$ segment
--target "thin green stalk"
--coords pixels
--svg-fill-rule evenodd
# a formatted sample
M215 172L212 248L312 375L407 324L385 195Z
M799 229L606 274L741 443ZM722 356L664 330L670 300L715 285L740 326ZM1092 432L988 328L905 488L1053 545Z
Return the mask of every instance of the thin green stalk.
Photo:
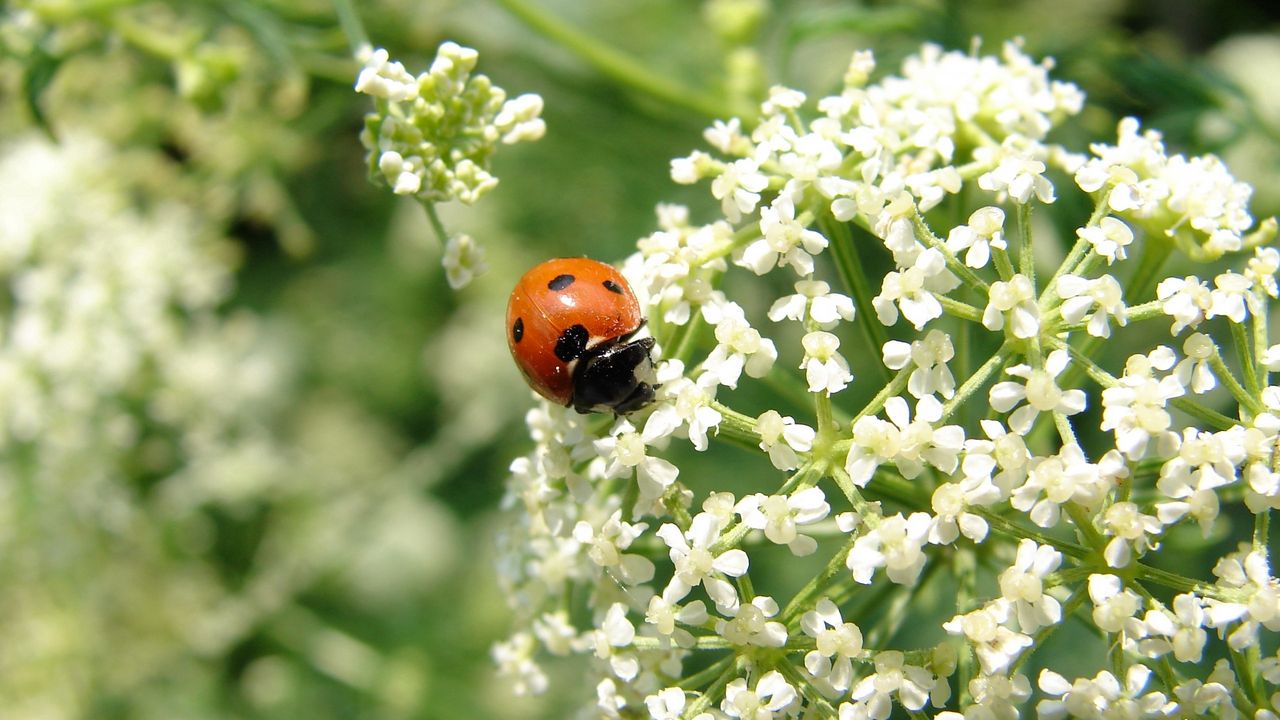
M914 370L914 366L908 366L898 371L892 378L889 383L880 390L853 418L853 424L863 417L878 413L883 408L886 401L890 398L900 393L907 385L911 374Z
M433 202L421 199L420 203L426 213L427 217L441 247L445 246L448 240L449 235L440 218Z
M815 710L818 717L831 718L837 717L838 713L834 707L819 693L813 683L800 674L790 662L782 661L775 666L787 680L803 694L807 707L811 710Z
M917 211L912 214L912 221L916 237L926 246L938 249L946 258L948 269L962 280L967 285L988 295L991 286L982 279L970 268L960 261L954 253L946 247L945 242L931 231L921 214Z
M845 567L845 561L856 540L856 536L850 536L843 547L831 558L823 572L813 577L800 591L795 594L782 611L779 620L790 627L794 628L794 620L800 616L801 610L808 608L810 599L839 572Z
M1268 369L1260 361L1261 355L1269 347L1268 322L1270 299L1260 287L1253 290L1258 307L1264 308L1262 312L1251 312L1251 322L1253 339L1254 359L1253 370L1257 387L1265 387L1269 386Z
M1262 412L1263 408L1256 396L1251 396L1240 383L1225 363L1216 345L1215 344L1212 354L1209 358L1209 363L1215 373L1239 404L1251 414L1256 416ZM1251 372L1246 374L1251 376Z
M1171 242L1163 238L1148 236L1144 244L1138 266L1129 280L1125 285L1125 303L1130 304L1135 304L1144 300L1154 286L1156 277L1164 263L1173 250L1174 246Z
M869 647L881 647L895 636L906 620L913 601L937 574L942 565L941 561L927 562L924 568L914 584L903 588L903 592L894 597L884 615L872 630L867 633L865 645Z
M527 0L497 0L501 5L531 28L577 55L601 73L624 86L657 99L674 107L693 112L708 118L724 118L738 116L750 121L753 114L749 108L732 108L707 90L688 87L670 78L653 73L650 64L644 63L600 42L598 38L579 30L551 15Z
M1080 608L1087 596L1087 585L1081 584L1074 590L1062 607L1062 622L1047 625L1039 629L1033 637L1033 642L1031 646L1031 652L1025 652L1018 657L1011 666L1009 673L1010 677L1016 675L1023 665L1029 660L1035 649L1042 647L1047 638L1066 623L1071 616Z
M939 423L944 422L996 373L1000 371L1011 358L1010 344L1007 340L1003 345L958 388L954 396L943 405L943 413Z
M976 323L980 323L982 320L983 311L971 305L951 298L945 295L935 294L935 296L941 305L944 312L954 317Z
M353 55L359 52L362 48L370 45L367 33L352 0L331 0L336 15L340 25L349 42Z
M1236 354L1241 366L1244 383L1250 397L1256 399L1261 396L1261 387L1258 383L1258 379L1255 369L1257 365L1257 360L1255 356L1255 349L1251 345L1249 337L1245 327L1242 323L1228 322L1231 332Z
M1030 219L1031 209L1030 201L1018 205L1016 212L1017 224L1020 238L1019 259L1020 273L1030 280L1033 288L1035 287L1036 279L1034 263L1033 242Z
M1051 537L1039 531L1023 527L1005 518L986 508L972 507L971 511L985 519L993 531L1017 539L1034 539L1038 544L1051 546L1060 552L1074 558L1081 559L1089 556L1089 550L1072 542Z
M1068 350L1076 364L1102 387L1107 388L1117 385L1120 381L1084 355L1082 351L1057 338L1050 337L1045 340L1051 346ZM1225 430L1238 425L1236 421L1186 398L1175 398L1169 402L1175 407L1219 430Z
M856 319L868 343L877 350L882 348L888 339L884 326L879 321L871 302L872 296L869 284L849 226L826 214L817 220L821 230L830 240L830 247L838 273L845 287L851 294L857 308ZM890 377L889 370L881 362L873 363L886 381Z
M678 680L676 684L680 687L689 690L695 689L721 675L727 670L731 670L736 656L731 654L722 658L706 668L692 675Z
M737 663L731 661L713 682L707 686L705 690L689 704L686 710L686 717L695 717L705 711L720 695L723 689L737 674ZM729 659L734 660L736 656L731 655Z
M1005 282L1010 281L1015 274L1013 267L1006 249L998 248L992 248L992 255L993 263L996 268L1001 280Z

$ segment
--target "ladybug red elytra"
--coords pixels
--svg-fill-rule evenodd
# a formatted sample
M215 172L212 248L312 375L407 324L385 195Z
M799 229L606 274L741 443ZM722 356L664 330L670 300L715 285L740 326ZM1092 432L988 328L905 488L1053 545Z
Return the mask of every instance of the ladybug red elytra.
M529 270L518 282L509 299L507 314L507 337L512 356L531 387L547 399L585 413L607 410L621 415L642 408L654 399L654 387L644 380L651 371L653 338L631 339L645 322L638 301L623 276L610 265L586 258L560 258L546 261Z

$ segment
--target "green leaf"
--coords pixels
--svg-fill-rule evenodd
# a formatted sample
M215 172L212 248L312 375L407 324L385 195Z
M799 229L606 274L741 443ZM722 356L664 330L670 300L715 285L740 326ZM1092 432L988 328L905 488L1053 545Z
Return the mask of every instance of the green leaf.
M52 55L45 48L44 40L36 44L28 59L22 80L23 97L36 125L52 139L56 139L53 129L40 104L41 97L52 82L64 58Z

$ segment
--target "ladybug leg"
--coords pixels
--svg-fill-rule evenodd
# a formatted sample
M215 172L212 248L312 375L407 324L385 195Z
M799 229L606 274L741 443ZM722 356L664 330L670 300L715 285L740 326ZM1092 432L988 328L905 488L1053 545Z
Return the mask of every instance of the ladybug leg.
M641 408L653 399L654 388L638 376L646 374L651 361L650 353L655 343L651 337L627 343L615 343L580 358L574 373L574 391L572 400L573 408L582 414L602 410L611 410L617 414L624 414Z

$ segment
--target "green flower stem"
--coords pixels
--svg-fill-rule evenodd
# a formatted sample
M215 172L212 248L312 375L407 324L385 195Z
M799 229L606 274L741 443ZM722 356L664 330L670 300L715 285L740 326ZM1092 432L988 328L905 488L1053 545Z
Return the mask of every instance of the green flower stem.
M1154 286L1160 270L1165 261L1174 249L1173 243L1163 238L1148 236L1144 244L1138 267L1125 285L1125 303L1130 304L1137 303L1148 296Z
M951 298L945 295L935 294L944 311L951 316L979 324L982 320L983 311L971 305Z
M856 424L858 420L864 417L876 414L882 410L886 401L890 398L900 393L907 385L911 374L914 370L914 364L900 370L891 378L890 382L879 391L853 418L852 423ZM835 450L839 451L843 447L847 451L849 440L842 443L836 443Z
M1243 598L1231 597L1231 593L1225 593L1215 585L1196 580L1171 572L1140 563L1134 563L1132 567L1134 576L1180 592L1193 592L1201 596L1229 602L1239 601Z
M1100 557L1108 541L1102 536L1093 523L1093 515L1088 512L1081 506L1068 500L1063 506L1082 537L1085 545Z
M336 15L340 25L349 42L353 55L357 53L361 48L370 45L369 39L366 31L352 0L331 0Z
M755 113L748 107L732 107L709 91L685 86L669 78L654 74L650 65L622 53L547 13L528 0L497 0L501 5L531 28L578 56L604 75L626 87L657 99L674 107L693 112L710 119L740 116L750 125Z
M887 333L879 321L871 302L872 297L870 285L858 254L850 227L825 214L818 219L819 228L830 240L830 247L839 276L856 304L856 319L868 343L879 350L887 341ZM889 370L880 363L874 363L884 379L889 379Z
M1063 412L1055 411L1051 413L1053 418L1054 424L1064 445L1079 444L1069 419Z
M1033 247L1033 239L1030 220L1031 210L1030 201L1017 205L1015 216L1020 237L1019 258L1020 273L1028 278L1034 289L1036 281Z
M761 379L765 385L774 391L782 398L797 406L807 405L810 401L810 394L802 381L797 382L798 376L789 373L768 372ZM838 406L833 405L832 410L835 422L839 425L846 425L850 419L849 414Z
M727 671L732 671L736 655L730 654L718 660L713 664L694 674L677 680L676 685L687 690L694 690L722 675Z
M1270 301L1264 290L1255 287L1254 291L1257 307L1268 308L1262 312L1250 312L1253 335L1254 363L1253 368L1256 385L1261 388L1269 386L1268 370L1260 361L1261 356L1269 346L1268 323L1269 307Z
M686 324L678 327L672 334L672 342L663 344L664 348L671 347L673 351L669 354L670 358L679 360L687 365L698 345L698 338L705 322L700 312L695 312Z
M1242 323L1228 322L1231 331L1236 354L1241 366L1244 383L1250 397L1256 400L1261 397L1261 387L1258 383L1258 378L1255 369L1257 365L1255 350L1251 345L1249 337L1245 327Z
M449 236L439 216L434 203L428 200L420 200L420 203L424 210L440 245L443 248L446 244Z
M999 533L1018 540L1023 539L1031 539L1042 545L1047 545L1054 548L1065 555L1079 559L1086 558L1089 554L1089 550L1072 542L1051 537L1039 531L1023 527L986 508L976 507L971 507L970 511L980 516L987 521L992 530Z
M779 488L776 494L785 495L798 488L811 486L821 477L820 470L814 462L807 461ZM729 549L739 547L747 535L751 532L751 528L739 521L728 526L711 548L711 552L717 555Z
M1218 377L1231 393L1238 403L1252 415L1257 415L1263 412L1263 407L1256 397L1247 392L1227 366L1215 343L1212 355L1209 359L1209 363Z
M792 663L784 661L777 663L774 667L779 670L786 679L803 694L808 709L816 710L816 717L833 718L837 717L838 713L825 698L820 695L816 687L799 672Z
M810 601L834 576L844 568L848 554L851 550L856 539L855 535L850 534L845 544L830 560L822 573L815 576L798 592L790 600L780 614L779 620L788 626L790 632L794 632L797 621L803 611L811 607Z
M1105 388L1113 387L1119 383L1117 379L1084 355L1082 349L1076 348L1055 337L1046 337L1045 342L1054 347L1068 350L1078 366L1100 385ZM1226 430L1238 424L1236 421L1186 398L1175 398L1170 401L1173 406L1220 430Z
M931 502L931 491L920 483L913 480L909 480L896 473L882 466L874 475L872 484L877 491L885 496L908 507L913 511L932 511Z
M976 599L977 563L974 547L957 544L951 558L952 574L955 579L955 612L959 614L966 613L978 606ZM974 674L974 657L972 653L963 652L959 655L957 669L957 685L960 695L960 702L963 707L971 702L969 683Z
M717 437L725 437L739 440L759 450L760 437L756 428L756 420L729 407L713 399L708 405L721 414L722 418L717 430Z
M943 413L939 423L947 421L957 409L962 406L995 374L1002 370L1012 357L1010 341L1006 341L986 362L970 375L968 379L957 389L956 394L943 405Z
M730 239L708 250L705 255L700 256L693 265L701 267L713 261L727 256L737 249L761 237L761 233L758 224L753 222L738 228Z
M1228 649L1232 659L1231 665L1236 674L1238 681L1238 692L1242 693L1247 697L1249 702L1241 708L1246 717L1254 715L1254 710L1258 708L1264 708L1269 706L1262 688L1262 679L1257 673L1256 663L1259 658L1260 652L1256 644L1242 652L1229 647Z
M701 694L695 698L686 708L686 717L695 717L704 712L721 695L724 688L729 682L737 676L736 655L730 655L728 659L730 662L715 680L711 682Z
M1050 624L1040 628L1033 637L1033 642L1031 646L1031 652L1025 652L1018 657L1011 666L1009 672L1010 677L1016 675L1024 664L1030 659L1036 649L1043 647L1043 643L1057 630L1066 624L1087 598L1087 585L1081 584L1075 589L1062 606L1062 621L1055 624Z
M917 209L911 216L916 238L928 247L936 248L943 254L947 261L947 267L967 285L985 294L989 294L990 286L968 267L961 262L951 250L947 248L944 241L933 233Z
M846 497L855 512L871 527L875 527L878 523L878 516L873 513L871 504L864 498L844 468L839 466L831 468L831 476L839 488Z
M992 248L991 252L994 265L1000 277L1001 281L1007 282L1011 280L1015 273L1010 259L1007 250L1002 248Z
M1265 558L1268 554L1269 526L1271 513L1269 509L1259 513L1255 517L1255 521L1252 541L1253 545L1253 551L1261 553Z
M913 603L922 591L933 580L945 563L936 561L927 563L914 584L907 586L892 599L883 616L866 635L865 647L882 647L897 634L906 620Z

